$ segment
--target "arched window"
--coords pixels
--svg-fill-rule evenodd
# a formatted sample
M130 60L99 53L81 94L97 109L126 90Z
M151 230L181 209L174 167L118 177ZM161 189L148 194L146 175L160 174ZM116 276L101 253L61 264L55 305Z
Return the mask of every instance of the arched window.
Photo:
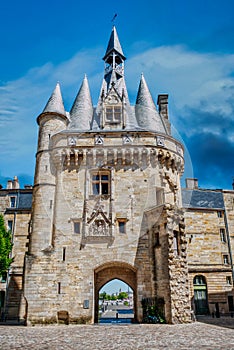
M193 284L196 285L206 285L206 281L204 276L200 275L196 275L194 278Z

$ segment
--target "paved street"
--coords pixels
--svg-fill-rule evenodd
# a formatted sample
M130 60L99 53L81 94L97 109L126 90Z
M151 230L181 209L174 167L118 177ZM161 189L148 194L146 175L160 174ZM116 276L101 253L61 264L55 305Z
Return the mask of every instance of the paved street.
M100 323L131 323L134 317L133 309L131 307L121 304L121 305L113 303L114 304L109 304L106 308L105 312L101 313L99 320Z
M188 349L192 350L204 349L215 350L219 349L226 350L234 350L234 330L228 327L234 327L234 319L222 320L214 319L210 319L211 322L219 323L219 325L214 325L197 322L192 324L182 325L117 325L81 325L32 327L0 326L0 350L15 350L19 349L28 350L74 350L101 350L105 349L110 350L145 350L158 349L181 350ZM221 326L222 323L226 326Z

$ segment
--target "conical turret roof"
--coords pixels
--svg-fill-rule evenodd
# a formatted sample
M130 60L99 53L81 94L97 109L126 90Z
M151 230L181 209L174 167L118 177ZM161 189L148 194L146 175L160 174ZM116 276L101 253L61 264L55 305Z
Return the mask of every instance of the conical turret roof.
M145 129L164 133L167 133L166 129L161 117L158 112L157 110L151 94L144 77L142 73L137 96L135 109L136 113L136 118L138 123L140 127Z
M123 59L125 59L121 45L119 40L115 26L113 26L110 38L108 44L107 49L105 55L103 59L105 60L107 56L112 52L110 51L115 51L122 56Z
M59 83L57 83L55 88L46 105L42 113L50 113L50 112L54 113L58 113L62 115L66 116L66 111L65 113L64 105L62 97Z
M71 122L69 127L74 129L85 130L89 130L90 128L90 123L92 119L93 115L93 106L90 91L87 77L85 76L83 80L82 84L74 102L70 112L70 118Z

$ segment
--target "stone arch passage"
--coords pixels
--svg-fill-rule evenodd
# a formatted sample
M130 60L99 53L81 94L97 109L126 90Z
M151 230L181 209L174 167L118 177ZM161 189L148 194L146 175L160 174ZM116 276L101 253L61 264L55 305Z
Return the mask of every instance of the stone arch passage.
M94 322L98 324L98 311L99 303L98 305L99 300L98 299L100 290L105 284L114 279L118 279L124 282L130 286L133 291L134 299L134 321L138 321L137 314L137 278L136 269L130 265L125 263L117 262L110 262L96 268L94 272L95 296L95 311Z

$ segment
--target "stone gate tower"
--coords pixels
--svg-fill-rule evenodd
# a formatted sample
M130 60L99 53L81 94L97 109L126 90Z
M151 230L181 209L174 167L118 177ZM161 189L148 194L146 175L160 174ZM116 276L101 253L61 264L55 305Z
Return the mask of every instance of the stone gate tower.
M117 278L127 283L134 290L134 312L136 321L142 321L143 315L142 301L154 299L159 301L167 323L190 322L190 313L184 220L181 201L180 177L183 171L184 162L182 145L171 136L168 114L168 94L159 95L156 107L143 76L141 77L135 106L130 105L124 74L125 57L121 47L115 27L113 27L105 55L103 59L105 63L104 76L97 107L93 107L87 77L85 77L70 112L65 111L59 85L55 89L42 113L38 116L39 132L36 164L29 252L26 258L24 295L27 302L27 318L30 323L56 322L60 311L66 311L71 323L96 322L98 315L98 293L101 287L111 280Z

